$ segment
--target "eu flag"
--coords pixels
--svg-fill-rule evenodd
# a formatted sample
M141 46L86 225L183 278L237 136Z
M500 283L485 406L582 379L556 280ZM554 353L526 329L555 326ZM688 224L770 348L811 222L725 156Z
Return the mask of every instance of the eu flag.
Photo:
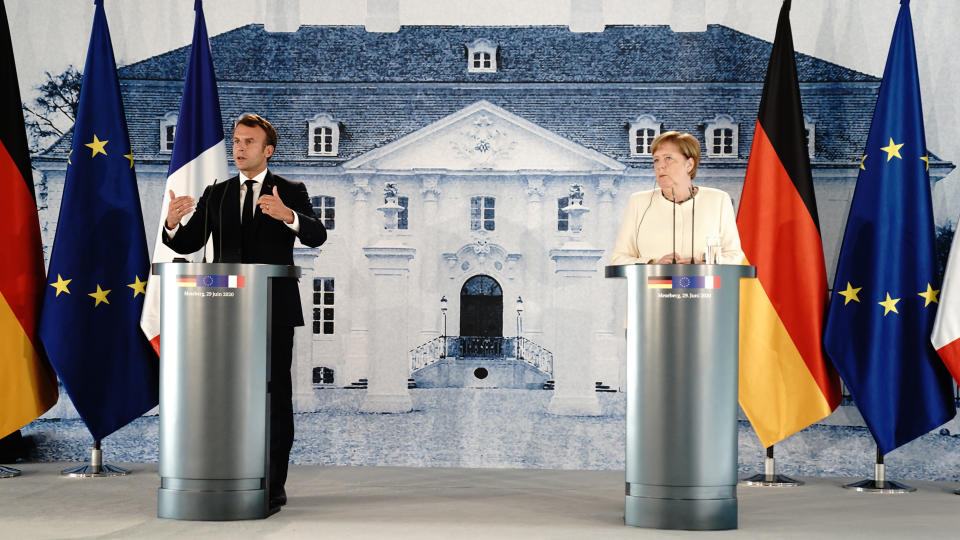
M39 334L53 365L79 413L97 442L158 404L158 360L138 325L150 269L142 215L112 46L102 0L97 0L90 44L88 50L56 234L52 250Z
M909 2L901 5L853 198L836 273L825 333L825 347L869 427L881 452L885 454L943 424L955 415L950 376L929 341L938 302L939 286L935 272L934 229L920 92Z

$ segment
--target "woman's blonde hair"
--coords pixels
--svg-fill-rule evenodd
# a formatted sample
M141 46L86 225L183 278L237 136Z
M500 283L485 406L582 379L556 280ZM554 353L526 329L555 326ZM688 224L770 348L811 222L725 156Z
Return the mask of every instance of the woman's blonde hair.
M690 174L691 179L695 178L700 160L701 150L699 142L692 134L674 131L668 131L661 134L655 138L651 144L651 153L655 153L658 147L665 142L671 142L677 145L683 155L687 158L692 158L694 162L693 168Z

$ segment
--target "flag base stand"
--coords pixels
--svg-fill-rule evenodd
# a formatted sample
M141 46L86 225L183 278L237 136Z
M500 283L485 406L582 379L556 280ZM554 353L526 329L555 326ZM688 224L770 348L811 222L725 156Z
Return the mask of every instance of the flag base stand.
M875 465L875 477L872 479L867 479L843 485L844 489L851 489L860 492L887 494L897 494L908 493L918 491L914 487L895 481L885 479L885 467L883 461L883 457L878 447L877 454L877 459Z
M804 485L803 481L796 480L785 475L776 474L775 469L775 460L773 456L773 447L772 445L766 449L766 455L764 463L765 473L757 474L741 480L740 483L747 486L772 487L796 487Z
M885 480L866 479L842 486L847 489L852 489L859 492L865 492L887 494L895 494L915 492L916 488L895 481Z
M131 470L108 464L102 464L98 467L91 465L86 465L65 469L61 471L61 476L78 477L97 477L120 476L128 475Z
M786 475L776 474L772 475L760 474L756 474L752 476L741 480L741 484L748 486L773 487L796 487L804 485L804 481L796 480Z
M9 478L19 476L21 475L21 471L17 469L3 466L0 466L0 478Z
M132 471L121 467L102 463L102 454L99 441L95 441L91 456L90 464L75 467L62 470L60 474L64 476L79 478L123 476L127 475Z

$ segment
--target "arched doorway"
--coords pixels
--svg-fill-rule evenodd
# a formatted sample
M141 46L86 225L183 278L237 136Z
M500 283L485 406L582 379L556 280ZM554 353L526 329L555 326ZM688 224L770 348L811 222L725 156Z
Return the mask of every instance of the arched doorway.
M460 297L460 336L503 337L503 302L502 289L496 280L486 275L478 275L467 280L461 288Z

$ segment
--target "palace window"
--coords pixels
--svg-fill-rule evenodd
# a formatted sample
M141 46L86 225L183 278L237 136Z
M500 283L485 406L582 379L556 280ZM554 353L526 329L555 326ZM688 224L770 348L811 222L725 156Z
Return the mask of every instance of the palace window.
M557 232L569 231L569 215L562 209L569 205L569 197L562 197L557 200Z
M728 115L719 115L715 118L707 122L705 133L706 148L708 157L727 157L734 158L738 157L738 132L739 128L738 124L734 123L732 117Z
M335 369L323 366L313 367L312 376L313 385L329 385L335 383Z
M811 160L815 157L815 135L816 125L812 118L804 114L805 137L804 141L808 151L808 155Z
M404 208L398 213L398 224L397 228L401 230L407 230L409 225L408 220L408 213L409 201L408 197L404 196L398 196L397 201L398 204Z
M468 72L473 73L493 73L497 72L497 48L494 43L486 39L478 39L467 45L468 68Z
M481 230L491 231L495 230L495 198L486 196L476 196L471 198L470 229L474 231Z
M339 123L335 121L330 114L323 113L315 115L312 119L308 121L308 138L309 144L308 155L313 156L338 156L338 151L340 128Z
M326 229L331 230L335 230L335 196L313 196L311 200L314 214L320 219Z
M172 153L175 138L176 126L178 119L178 112L169 112L160 119L159 124L159 153L166 154Z
M653 141L661 132L661 124L651 115L640 115L629 125L630 149L631 156L648 156L652 155L651 145Z
M334 278L330 277L322 277L313 279L313 334L326 335L333 335L335 330L335 315Z

